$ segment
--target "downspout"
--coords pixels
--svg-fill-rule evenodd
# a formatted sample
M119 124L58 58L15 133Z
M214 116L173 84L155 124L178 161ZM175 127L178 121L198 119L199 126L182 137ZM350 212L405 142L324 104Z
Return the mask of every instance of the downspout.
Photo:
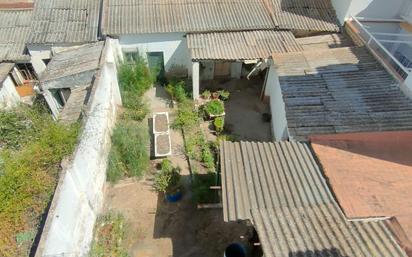
M103 25L103 14L105 1L104 0L100 0L99 13L98 26L97 37L98 41L102 40L104 36L103 33L102 29Z

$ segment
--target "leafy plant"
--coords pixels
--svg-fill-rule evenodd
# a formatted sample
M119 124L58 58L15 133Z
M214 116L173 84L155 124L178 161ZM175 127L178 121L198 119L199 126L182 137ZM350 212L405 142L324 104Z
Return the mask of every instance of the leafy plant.
M155 80L151 74L147 64L143 57L138 54L134 57L134 61L131 63L125 63L121 64L118 70L119 84L123 99L131 94L126 95L125 92L132 93L141 96L152 86Z
M180 168L178 167L173 167L171 161L167 159L164 159L161 164L161 168L160 172L156 174L154 181L154 185L155 189L159 192L168 193L174 193L179 188L180 178Z
M216 117L213 122L215 129L217 134L221 134L219 133L223 132L224 128L224 118L222 117Z
M147 128L141 124L128 121L121 121L116 126L113 132L112 139L112 148L110 152L108 169L107 174L107 179L112 182L115 182L122 177L127 176L127 177L134 176L139 177L143 175L148 167L149 161L149 156L147 147L149 143Z
M202 147L201 156L201 160L205 165L208 169L209 171L214 172L215 170L215 160L212 152L209 145L207 144L206 144Z
M209 99L211 96L211 92L208 90L204 90L202 94L200 95L205 99Z
M192 128L198 125L199 123L199 116L197 111L195 108L193 101L189 100L185 100L179 104L176 118L172 125L173 128L178 129L185 129Z
M127 257L129 256L126 249L122 246L122 242L126 236L126 226L124 217L120 214L111 212L98 218L96 222L94 232L94 236L93 240L89 254L90 257L104 257L108 256L115 257Z
M174 101L176 101L180 103L184 101L188 98L185 87L185 82L183 81L180 81L176 82L170 82L166 87L166 91Z
M209 116L215 116L222 115L224 112L224 106L223 102L217 99L216 99L209 102L205 105L205 110Z
M143 97L139 96L136 94L132 92L124 92L123 95L124 95L123 100L123 105L125 108L123 115L123 119L130 120L140 121L144 119L147 115L149 112L148 104L143 100Z
M230 93L226 90L221 90L217 93L219 93L219 98L224 101L227 101L229 99Z
M0 113L1 117L8 117L7 131L16 135L9 136L0 153L0 256L27 256L30 247L31 241L28 233L35 230L52 197L57 182L60 169L60 163L64 157L71 154L74 150L79 130L79 124L66 125L53 121L47 111L39 107L29 110L24 107L20 107L7 113ZM28 131L21 124L30 124ZM16 132L23 128L21 133ZM16 119L16 123L10 122ZM6 124L2 123L3 129Z

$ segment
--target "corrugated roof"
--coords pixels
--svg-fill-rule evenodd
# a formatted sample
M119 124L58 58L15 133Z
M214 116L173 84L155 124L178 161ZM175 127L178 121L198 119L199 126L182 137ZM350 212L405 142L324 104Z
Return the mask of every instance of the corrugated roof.
M222 191L224 219L231 221L242 219L250 219L257 230L265 257L316 256L326 256L351 257L368 256L372 257L383 256L406 256L383 221L347 221L332 196L323 176L306 144L294 142L259 143L253 142L222 142L220 151L222 179Z
M29 60L29 56L23 54L25 49L25 44L28 38L30 30L30 26L32 18L32 10L0 10L0 61L16 61Z
M412 102L402 92L396 82L370 54L364 47L345 47L325 50L307 51L299 53L274 54L273 58L278 67L279 78L286 110L286 115L290 137L298 140L306 140L309 135L369 131L383 131L412 129Z
M330 0L263 0L266 1L270 1L270 5L273 11L274 17L279 27L283 29L314 31L340 31L335 11Z
M0 63L0 82L1 83L4 81L10 72L13 68L15 64L13 63ZM0 89L1 88L1 84L0 83Z
M33 44L56 43L84 43L97 41L99 20L100 0L36 0L33 13L32 25L29 43Z
M194 32L217 31L228 31L260 29L271 29L275 26L264 6L260 0L206 0L202 1L194 0L138 0L134 1L124 0L107 0L103 27L104 34L113 35L166 32Z
M265 58L270 57L272 53L294 52L303 50L296 41L294 35L288 31L260 30L258 31L224 32L189 34L187 36L188 49L190 50L192 59L200 60L204 59L221 60L243 60Z
M59 53L52 57L44 72L41 74L40 79L43 89L58 88L69 88L87 85L91 84L93 78L96 70L99 68L101 54L104 46L104 42L98 42L75 47L71 47Z

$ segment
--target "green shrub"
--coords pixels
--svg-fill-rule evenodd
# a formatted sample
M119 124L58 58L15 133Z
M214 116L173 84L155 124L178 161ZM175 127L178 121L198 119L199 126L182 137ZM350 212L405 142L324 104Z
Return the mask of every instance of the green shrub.
M203 91L201 96L205 99L209 99L211 96L211 92L209 90L205 90Z
M219 133L223 132L224 126L224 118L222 117L218 117L214 119L213 123L217 134L221 134Z
M185 151L188 157L195 160L201 161L201 150L203 145L206 144L206 140L203 135L201 131L197 131L193 133L186 133L185 138Z
M89 254L90 257L105 257L109 256L114 257L127 257L129 256L126 250L122 245L122 241L126 238L126 226L124 217L120 214L112 213L113 212L103 215L97 219L94 230L94 236L93 240Z
M143 99L143 97L139 96L136 94L129 92L124 92L123 105L125 108L122 119L140 121L144 119L147 115L149 113L149 109L148 105Z
M173 167L171 161L167 159L166 159L162 161L161 165L161 169L159 173L157 173L154 179L154 185L155 189L159 192L168 193L174 193L179 188L180 180L180 168L178 167Z
M189 129L198 126L199 122L199 116L197 111L192 100L186 100L178 104L177 116L174 121L172 125L173 128L178 129Z
M131 94L126 95L125 92L131 93L136 95L141 96L149 89L155 81L148 67L146 62L142 56L137 55L133 63L124 63L120 65L118 71L119 85L122 95L123 99Z
M228 91L224 90L220 90L219 92L218 90L219 97L221 100L226 101L229 99L230 93Z
M214 172L215 170L215 160L213 152L211 150L211 145L209 144L204 144L202 145L201 156L201 160L205 165L208 169L209 171Z
M209 116L212 115L214 116L221 115L224 113L224 105L222 101L216 99L207 103L205 107L205 110Z
M26 240L29 234L36 230L39 222L50 201L57 183L60 167L60 163L65 156L72 154L76 143L80 125L74 124L69 126L53 121L46 111L39 109L27 110L21 107L7 114L2 113L1 116L18 117L18 121L13 128L13 123L8 124L9 131L17 131L17 128L21 128L21 122L29 122L36 134L24 130L21 134L16 134L16 137L8 142L0 153L0 256L24 256L28 254L31 242L21 245L16 241Z
M112 147L109 158L109 162L107 174L107 179L112 182L116 182L120 178L125 176L129 177L134 176L139 177L143 175L148 167L149 163L148 145L149 141L147 128L141 124L133 122L121 121L116 126L113 132L112 139Z
M166 92L170 95L171 99L180 103L186 100L188 97L185 87L185 82L183 81L177 81L179 82L171 81L166 87Z

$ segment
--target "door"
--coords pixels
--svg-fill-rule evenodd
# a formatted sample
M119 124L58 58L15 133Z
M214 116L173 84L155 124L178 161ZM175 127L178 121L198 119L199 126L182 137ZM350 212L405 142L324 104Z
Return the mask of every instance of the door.
M165 70L164 65L164 61L163 52L149 52L147 53L148 65L150 70L155 77L157 82L163 85L166 83Z
M217 62L215 63L214 76L217 77L229 77L230 75L230 62Z

